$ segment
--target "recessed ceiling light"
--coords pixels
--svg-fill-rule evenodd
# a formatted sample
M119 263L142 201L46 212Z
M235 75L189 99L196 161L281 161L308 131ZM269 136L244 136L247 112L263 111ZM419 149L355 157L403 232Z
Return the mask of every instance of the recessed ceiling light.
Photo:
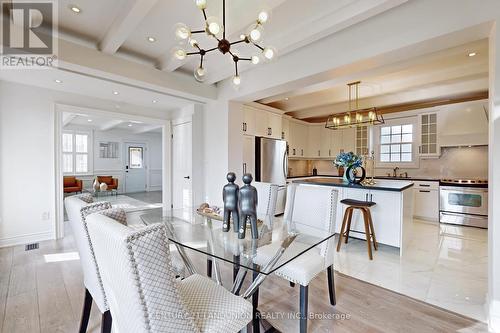
M94 120L90 119L87 119L88 122L92 122Z
M156 104L158 101L156 100L152 100L152 103Z
M53 80L57 83L61 83L64 81L57 79Z
M117 91L113 91L114 96L115 95L119 95L119 92Z
M128 127L132 127L133 125L132 124L128 124Z
M477 55L477 53L475 52L472 52L468 53L469 58L470 57L473 57Z
M149 36L148 35L147 40L152 43L156 41L156 38L151 36Z
M81 9L75 5L70 5L69 7L71 11L73 11L75 13L81 13Z

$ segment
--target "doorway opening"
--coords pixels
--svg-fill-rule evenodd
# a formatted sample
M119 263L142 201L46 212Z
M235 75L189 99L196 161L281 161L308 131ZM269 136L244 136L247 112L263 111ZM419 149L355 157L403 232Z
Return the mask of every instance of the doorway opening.
M56 147L56 169L60 183L57 187L57 206L56 237L63 237L65 216L63 201L66 196L88 193L94 197L94 201L109 201L113 207L122 208L129 213L149 209L170 207L170 187L165 185L170 183L170 122L166 120L134 116L110 112L56 104L56 137L60 147Z

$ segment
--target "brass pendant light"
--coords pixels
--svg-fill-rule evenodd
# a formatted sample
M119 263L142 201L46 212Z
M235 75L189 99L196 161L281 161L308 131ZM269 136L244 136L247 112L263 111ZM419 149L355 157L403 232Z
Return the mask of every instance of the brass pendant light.
M376 107L360 109L359 106L359 86L362 81L356 81L347 84L348 88L349 106L349 111L335 114L329 116L326 122L325 127L332 130L362 126L384 124L384 119L382 115ZM354 102L352 96L354 90L355 99ZM353 101L355 105L353 109Z

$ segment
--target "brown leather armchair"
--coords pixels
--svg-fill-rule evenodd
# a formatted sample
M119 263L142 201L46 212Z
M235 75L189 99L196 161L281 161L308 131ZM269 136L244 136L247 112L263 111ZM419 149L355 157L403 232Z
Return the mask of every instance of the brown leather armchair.
M106 183L107 185L107 189L110 190L117 190L118 188L118 179L111 176L97 176L97 181L100 183Z
M82 180L75 178L77 177L71 176L65 176L64 175L63 180L64 193L73 193L82 192L83 184Z

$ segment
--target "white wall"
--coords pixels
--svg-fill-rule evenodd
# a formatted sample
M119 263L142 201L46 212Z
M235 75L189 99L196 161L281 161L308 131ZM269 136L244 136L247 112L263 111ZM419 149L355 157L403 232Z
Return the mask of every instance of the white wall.
M54 165L55 155L55 145L54 130L55 124L54 113L55 103L76 105L115 112L114 103L84 96L66 93L4 81L0 81L0 246L6 246L53 238L55 221L55 169ZM140 110L140 115L166 119L169 115L163 111L145 108ZM133 114L133 112L122 108L120 112Z
M53 103L44 90L40 89L26 89L22 93L19 86L0 82L0 185L0 246L51 238L55 212L54 163L54 122Z
M96 130L91 127L67 125L63 130L74 130L89 131L91 135L93 158L91 159L90 174L82 175L78 177L84 180L84 187L90 187L95 175L111 175L118 178L119 184L118 192L124 193L124 179L125 175L124 170L124 143L143 143L147 145L146 159L147 173L147 191L155 191L162 190L162 133L145 133L135 134L132 130L114 129L106 131ZM108 158L104 159L99 157L99 142L119 142L119 158Z

